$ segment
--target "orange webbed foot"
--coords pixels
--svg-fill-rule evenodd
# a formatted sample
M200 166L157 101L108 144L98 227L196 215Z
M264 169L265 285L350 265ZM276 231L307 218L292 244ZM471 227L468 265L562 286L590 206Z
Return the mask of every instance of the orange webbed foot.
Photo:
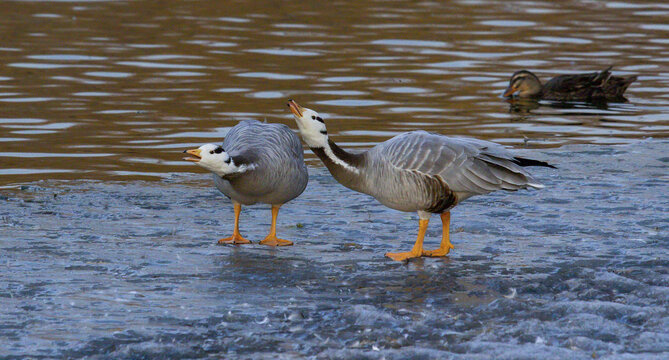
M226 238L225 238L218 240L218 244L232 244L236 245L245 244L251 244L252 242L244 238L240 235L233 235L233 236Z
M408 260L408 259L420 257L422 254L419 252L410 251L408 252L388 253L384 255L396 261L401 261Z
M433 250L424 250L422 253L423 256L432 257L442 257L447 255L450 251L450 249L454 249L454 247L450 242L447 244L437 249Z
M259 242L259 244L263 245L272 246L289 246L293 245L293 242L288 240L277 238L276 236L272 236L268 235L266 238Z

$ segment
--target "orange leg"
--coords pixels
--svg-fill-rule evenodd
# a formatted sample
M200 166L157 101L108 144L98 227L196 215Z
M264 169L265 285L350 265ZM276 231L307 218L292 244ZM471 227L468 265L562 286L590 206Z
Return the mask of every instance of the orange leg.
M401 261L406 260L411 258L420 257L423 253L423 249L422 249L424 237L427 230L428 226L429 219L419 219L419 229L417 239L411 251L406 252L394 253L387 253L384 255L396 261Z
M234 204L235 220L233 234L231 237L225 238L218 240L218 244L250 244L250 241L242 237L239 231L239 217L241 210L241 204L235 202Z
M450 250L454 248L450 241L449 226L450 228L450 211L447 211L441 214L442 226L442 239L440 247L436 250L424 251L422 253L423 256L436 257L442 257L448 254Z
M279 209L281 205L272 205L272 219L270 232L265 239L259 242L263 245L274 246L288 246L293 245L293 242L283 239L279 239L276 235L276 220L278 215Z

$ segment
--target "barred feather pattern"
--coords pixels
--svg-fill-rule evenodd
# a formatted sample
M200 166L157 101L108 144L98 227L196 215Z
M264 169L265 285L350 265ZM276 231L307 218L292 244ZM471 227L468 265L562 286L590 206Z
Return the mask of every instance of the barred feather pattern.
M214 174L215 185L223 194L235 201L245 205L253 204L257 202L278 205L288 202L301 194L306 187L308 179L307 169L303 157L303 149L299 138L290 128L283 124L263 123L253 120L249 120L241 122L232 128L224 139L222 146L237 166L246 165L248 170L242 173L228 175L223 178Z
M501 145L477 139L449 137L423 131L414 131L399 135L375 147L364 153L361 177L349 187L353 189L373 196L386 206L403 211L426 211L434 213L440 213L454 206L459 202L472 196L485 194L498 190L515 190L527 188L542 188L525 169L514 162L514 156Z

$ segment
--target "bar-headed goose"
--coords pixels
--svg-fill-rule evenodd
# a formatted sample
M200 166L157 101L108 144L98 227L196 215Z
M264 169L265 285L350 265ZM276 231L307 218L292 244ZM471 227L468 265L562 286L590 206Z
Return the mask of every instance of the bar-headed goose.
M239 215L241 211L241 205L249 205L259 202L271 205L272 215L271 229L269 234L260 244L275 246L293 245L291 241L276 238L276 219L281 205L299 196L305 189L308 179L307 169L303 159L303 150L298 136L285 125L264 123L254 121L242 121L231 129L221 145L207 144L195 149L183 151L191 155L183 160L192 161L213 173L215 186L225 195L231 199L234 205L235 219L233 236L219 240L219 243L240 244L251 243L239 233Z
M497 190L516 190L530 187L542 188L523 167L528 166L551 166L544 162L514 156L500 145L491 142L468 138L455 138L422 131L414 131L401 134L361 153L351 153L341 148L329 138L324 121L316 111L302 107L290 99L288 105L295 118L303 140L323 162L337 181L350 189L370 195L388 207L402 211L417 211L420 219L418 237L411 251L385 254L389 257L398 261L421 256L443 257L453 248L449 237L450 209L471 196L484 194ZM437 250L423 251L423 241L431 213L441 214L443 229L441 245Z

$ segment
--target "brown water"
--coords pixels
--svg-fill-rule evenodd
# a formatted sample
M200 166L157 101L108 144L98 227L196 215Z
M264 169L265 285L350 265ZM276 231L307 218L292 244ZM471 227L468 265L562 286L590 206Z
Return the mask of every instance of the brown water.
M516 146L553 147L568 143L618 144L645 137L669 136L669 24L669 5L660 2L536 1L512 2L483 1L425 2L401 1L309 2L231 1L33 2L2 2L0 62L0 186L47 178L136 179L161 179L174 172L195 171L193 165L180 161L182 150L209 142L220 142L228 129L241 119L263 119L295 126L284 104L289 97L324 114L331 136L346 147L368 147L401 132L420 128L445 134L474 136ZM511 73L524 67L536 71L542 79L557 74L595 71L614 64L615 74L640 76L627 92L629 103L593 107L582 104L558 108L545 105L531 110L515 111L500 97Z

